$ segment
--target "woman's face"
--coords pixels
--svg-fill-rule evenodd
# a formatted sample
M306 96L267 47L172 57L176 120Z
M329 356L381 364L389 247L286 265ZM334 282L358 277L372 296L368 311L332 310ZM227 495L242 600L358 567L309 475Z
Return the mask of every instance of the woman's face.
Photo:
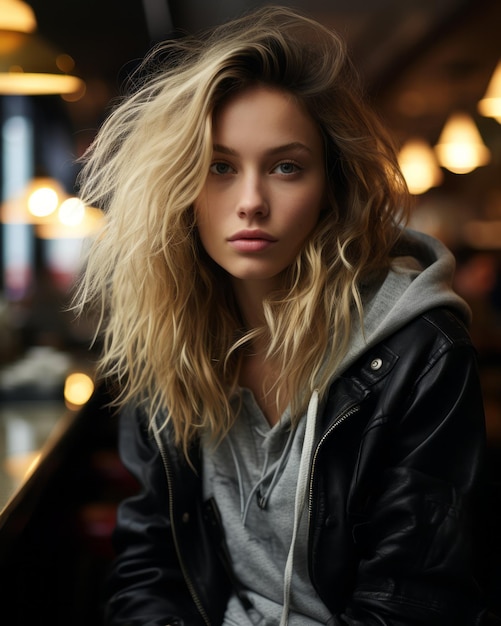
M322 135L312 118L289 93L271 87L253 86L231 97L217 111L214 118L212 163L202 192L195 203L198 228L202 244L211 258L231 275L234 281L260 281L262 287L271 289L280 286L280 275L294 260L318 222L319 215L326 203L326 184Z

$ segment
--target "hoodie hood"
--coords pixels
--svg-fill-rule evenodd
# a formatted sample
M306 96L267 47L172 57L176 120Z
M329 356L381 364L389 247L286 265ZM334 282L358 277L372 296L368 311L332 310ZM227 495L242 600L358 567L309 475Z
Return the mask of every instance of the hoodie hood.
M362 288L362 296L364 316L362 329L358 320L354 327L349 348L339 368L333 374L333 378L346 369L364 352L401 328L413 319L431 309L444 306L453 310L467 325L471 321L471 312L465 301L453 290L452 286L456 264L454 256L441 242L430 236L423 233L407 229L403 231L394 251L393 261L390 268L382 282Z

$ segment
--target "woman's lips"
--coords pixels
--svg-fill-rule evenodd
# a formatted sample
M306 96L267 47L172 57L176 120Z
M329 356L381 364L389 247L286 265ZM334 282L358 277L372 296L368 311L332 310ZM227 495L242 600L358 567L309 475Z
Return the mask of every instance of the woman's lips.
M269 240L261 239L247 239L237 239L229 241L230 245L237 250L243 252L258 252L263 250L271 246L274 242Z
M259 252L269 247L276 242L276 239L270 235L264 232L255 230L255 231L245 230L247 231L241 231L230 237L228 241L231 246L235 249L242 252Z

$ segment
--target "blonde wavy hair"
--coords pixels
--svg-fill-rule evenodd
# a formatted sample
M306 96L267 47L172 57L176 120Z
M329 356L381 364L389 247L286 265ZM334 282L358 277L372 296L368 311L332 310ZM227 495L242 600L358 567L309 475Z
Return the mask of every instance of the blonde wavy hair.
M267 339L268 355L279 373L271 388L277 397L289 400L294 420L301 415L312 389L327 390L330 378L346 352L355 318L363 317L362 286L387 271L408 197L392 144L375 115L365 106L357 78L341 37L310 18L284 7L268 7L247 15L199 36L168 41L154 48L135 76L134 90L115 106L86 154L80 176L80 197L88 204L103 207L107 224L91 249L75 300L80 311L92 303L98 306L103 345L99 374L115 382L117 406L133 401L145 404L152 420L160 415L164 424L171 423L177 443L186 451L194 438L202 432L221 439L236 419L229 400L238 383L240 364L246 348L259 334ZM212 125L214 109L230 95L255 83L282 88L303 103L323 134L330 203L302 251L283 277L283 289L264 302L266 327L246 330L225 273L208 258L199 241L193 205L204 184L212 158Z

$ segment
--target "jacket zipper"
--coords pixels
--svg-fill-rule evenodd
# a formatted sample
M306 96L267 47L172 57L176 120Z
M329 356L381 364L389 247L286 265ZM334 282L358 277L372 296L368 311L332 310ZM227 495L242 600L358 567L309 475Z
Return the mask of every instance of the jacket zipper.
M325 441L335 429L339 427L344 421L360 410L360 404L354 404L337 418L322 436L316 447L314 455L312 460L309 487L308 512L309 521L311 524L311 519L313 504L313 484L314 470L320 449Z
M177 537L176 528L173 513L173 502L172 473L169 461L166 454L157 429L155 427L154 432L155 439L158 446L164 467L169 495L169 515L171 522L173 540L180 565L183 576L196 607L207 626L211 626L211 622L193 583L184 563Z

